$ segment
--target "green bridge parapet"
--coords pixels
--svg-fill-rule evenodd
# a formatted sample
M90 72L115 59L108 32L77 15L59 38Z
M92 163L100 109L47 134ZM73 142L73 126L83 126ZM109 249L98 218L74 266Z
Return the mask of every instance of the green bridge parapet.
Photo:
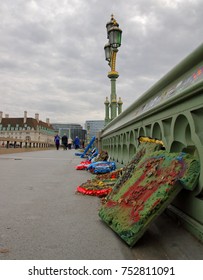
M180 193L170 208L176 215L178 213L184 224L199 238L203 240L203 123L203 44L202 44L147 91L130 106L117 117L108 124L101 132L98 139L101 149L108 151L111 159L123 164L128 163L135 153L139 144L137 139L141 136L146 136L162 140L167 151L172 152L186 152L194 155L200 160L201 170L198 187L192 192L184 191Z

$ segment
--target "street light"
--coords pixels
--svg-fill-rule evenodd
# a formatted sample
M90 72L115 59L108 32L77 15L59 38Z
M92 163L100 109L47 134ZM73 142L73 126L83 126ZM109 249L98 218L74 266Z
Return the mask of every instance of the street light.
M119 107L118 113L119 115L122 111L122 102L120 98L119 99L119 105L117 101L116 90L116 80L119 76L118 72L116 70L116 57L118 50L118 49L121 45L122 30L119 27L119 25L115 19L113 15L111 15L111 20L106 24L107 34L108 43L104 46L105 54L105 59L107 60L111 70L108 74L109 79L110 77L111 83L111 93L110 102L109 102L107 97L105 103L105 106L106 115L105 120L105 124L107 124L116 117L117 117L117 108ZM111 113L111 118L109 118L109 109Z
M105 56L106 60L110 62L111 58L111 47L109 43L107 43L104 47L105 52Z

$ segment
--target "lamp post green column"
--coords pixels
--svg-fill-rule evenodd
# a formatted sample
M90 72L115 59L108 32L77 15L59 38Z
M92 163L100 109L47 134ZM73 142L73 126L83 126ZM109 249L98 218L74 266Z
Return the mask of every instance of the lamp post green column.
M108 108L110 111L110 117L109 121L110 121L117 117L117 111L119 107L119 105L117 101L116 88L116 80L119 76L118 72L116 70L116 58L118 50L118 47L122 46L121 45L121 37L122 31L119 27L119 25L112 14L110 22L109 21L106 25L107 31L107 37L110 41L104 46L106 60L109 62L109 67L110 65L111 70L108 74L108 76L111 81L111 88L110 103ZM109 123L108 122L105 117L105 124ZM106 111L106 117L107 115L107 105L105 109ZM105 104L106 106L106 101ZM109 111L108 114L109 116Z
M109 107L110 103L108 99L108 97L106 97L106 99L104 103L105 105L105 125L107 125L108 124L110 120L109 115Z
M110 102L111 116L111 120L113 120L116 116L117 118L117 103L116 86L116 79L117 79L119 75L118 75L114 73L109 72L108 77L110 78L111 82L111 91Z
M71 128L69 128L68 131L68 138L71 139Z

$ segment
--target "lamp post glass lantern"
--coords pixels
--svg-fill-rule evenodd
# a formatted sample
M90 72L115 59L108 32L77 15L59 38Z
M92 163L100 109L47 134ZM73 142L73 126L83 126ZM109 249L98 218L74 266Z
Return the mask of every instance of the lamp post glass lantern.
M109 42L111 47L113 48L117 48L121 46L121 40L122 30L116 26L113 26L109 31Z
M109 43L108 43L104 46L105 54L105 59L110 62L111 56L111 47Z
M111 70L108 74L109 79L110 77L111 83L111 96L110 101L108 107L106 101L105 104L106 116L105 120L105 124L107 124L117 116L117 113L120 114L122 111L122 102L120 98L119 105L117 101L116 90L116 80L119 76L119 75L115 68L116 68L116 57L118 50L118 49L121 45L122 31L119 27L119 25L115 19L113 15L111 15L111 19L106 25L108 42L107 43L104 47L105 55L105 59L110 63L108 63L111 69ZM106 111L109 110L110 112L111 118L106 117L109 116L109 112ZM119 108L118 113L117 111L118 107Z

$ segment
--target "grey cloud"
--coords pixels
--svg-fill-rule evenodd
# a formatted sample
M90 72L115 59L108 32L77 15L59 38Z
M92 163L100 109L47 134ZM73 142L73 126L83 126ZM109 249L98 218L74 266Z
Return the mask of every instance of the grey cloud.
M203 32L202 21L203 14L201 1L197 1L133 0L126 1L92 0L60 0L60 6L57 0L34 1L18 0L14 1L9 0L1 4L0 10L1 22L0 39L0 91L1 103L0 110L11 115L20 116L26 109L31 115L37 111L43 119L49 117L52 122L73 122L77 119L80 124L84 123L86 119L104 119L104 101L106 96L110 96L110 82L107 74L110 69L104 58L104 46L107 41L105 23L110 20L110 16L113 12L123 31L122 45L117 56L117 69L120 75L117 81L117 95L121 97L124 103L122 108L126 108L136 99L200 44Z

